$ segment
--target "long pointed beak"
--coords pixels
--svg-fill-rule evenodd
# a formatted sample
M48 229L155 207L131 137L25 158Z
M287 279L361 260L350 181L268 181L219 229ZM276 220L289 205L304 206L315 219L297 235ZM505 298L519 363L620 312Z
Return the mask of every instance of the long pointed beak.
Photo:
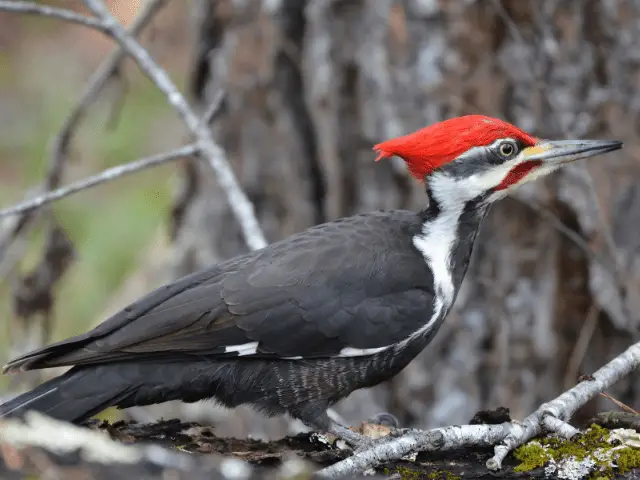
M523 157L525 161L538 161L548 165L558 165L567 163L597 155L606 153L621 149L623 145L622 141L599 140L567 140L553 141L541 140L535 145L527 148L523 150Z

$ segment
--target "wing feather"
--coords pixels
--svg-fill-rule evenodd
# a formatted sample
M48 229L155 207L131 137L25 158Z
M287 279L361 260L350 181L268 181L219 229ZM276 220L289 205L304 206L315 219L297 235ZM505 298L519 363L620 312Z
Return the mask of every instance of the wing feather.
M302 357L335 356L345 347L365 349L386 346L404 339L429 320L433 308L432 275L420 255L412 246L409 231L420 229L419 218L413 212L396 212L361 215L318 226L258 251L224 262L206 271L191 275L150 293L89 332L31 353L10 363L8 367L39 368L48 366L93 363L138 355L168 355L175 354L225 356L239 354L226 350L228 346L259 342L254 356Z

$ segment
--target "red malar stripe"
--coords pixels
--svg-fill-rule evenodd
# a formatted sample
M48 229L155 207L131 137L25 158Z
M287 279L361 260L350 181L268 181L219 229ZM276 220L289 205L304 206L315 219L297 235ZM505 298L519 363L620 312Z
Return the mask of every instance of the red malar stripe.
M494 191L498 191L503 190L517 183L521 180L534 169L543 163L540 161L527 161L522 163L521 163L514 167L497 187L495 187Z

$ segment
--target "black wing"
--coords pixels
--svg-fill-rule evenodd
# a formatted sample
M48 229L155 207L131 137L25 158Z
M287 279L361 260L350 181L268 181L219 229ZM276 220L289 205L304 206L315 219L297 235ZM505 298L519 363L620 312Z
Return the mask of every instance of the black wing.
M412 237L420 227L419 219L413 212L395 211L360 215L317 226L260 250L223 262L208 270L190 275L150 293L87 333L43 348L10 362L5 369L24 369L63 365L97 363L142 355L170 355L178 353L193 355L234 356L320 357L337 356L345 346L360 349L382 347L403 340L429 320L433 307L432 277L427 265L412 244Z

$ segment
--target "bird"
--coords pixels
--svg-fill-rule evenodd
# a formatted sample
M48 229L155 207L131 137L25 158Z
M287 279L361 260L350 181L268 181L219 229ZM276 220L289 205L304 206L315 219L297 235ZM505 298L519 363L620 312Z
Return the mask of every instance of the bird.
M476 237L491 205L513 191L572 162L623 148L618 140L550 140L538 138L499 118L475 114L450 118L375 145L376 161L397 156L405 162L408 173L424 186L426 205L418 211L396 209L361 213L320 224L258 249L220 262L151 291L85 333L36 349L6 363L3 373L58 367L72 368L0 406L0 417L22 416L31 409L60 420L81 424L108 407L126 408L172 401L194 402L210 399L230 409L246 403L267 416L288 415L317 430L334 435L355 446L364 439L329 416L326 411L356 390L372 387L396 376L431 342L452 308L469 265Z

